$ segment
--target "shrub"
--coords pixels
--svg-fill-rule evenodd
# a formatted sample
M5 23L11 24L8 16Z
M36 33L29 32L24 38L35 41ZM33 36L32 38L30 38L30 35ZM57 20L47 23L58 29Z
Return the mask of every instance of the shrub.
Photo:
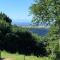
M12 53L19 52L19 53L28 55L32 54L40 56L43 56L47 55L46 46L47 46L46 43L45 45L43 41L37 42L35 39L39 40L38 39L38 38L31 36L33 35L29 32L25 31L26 32L17 32L13 33L15 32L9 33L7 33L3 41L4 44L3 45L4 50L5 50Z

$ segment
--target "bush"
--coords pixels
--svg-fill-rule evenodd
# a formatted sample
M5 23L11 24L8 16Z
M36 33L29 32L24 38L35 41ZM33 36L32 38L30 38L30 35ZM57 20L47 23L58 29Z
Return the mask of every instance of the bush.
M14 33L7 33L5 37L4 44L4 49L13 53L14 52L15 54L17 46L18 43L17 42L19 38L19 36Z
M47 52L45 47L48 46L43 43L45 42L39 41L41 42L37 42L36 39L35 41L36 37L33 37L31 33L26 31L27 32L17 32L13 33L15 32L9 33L7 33L3 41L4 45L3 43L3 49L7 51L7 52L14 53L19 52L17 53L29 55L32 54L40 56L44 56L47 55Z
M16 52L16 51L20 53L31 54L32 51L35 46L36 42L36 41L33 40L31 34L27 32L17 32L15 33L7 33L5 37L4 44L4 49L11 52Z

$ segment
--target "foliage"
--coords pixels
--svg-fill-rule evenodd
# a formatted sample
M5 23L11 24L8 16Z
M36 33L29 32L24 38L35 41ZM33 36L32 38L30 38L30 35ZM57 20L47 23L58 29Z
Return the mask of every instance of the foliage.
M10 20L5 14L2 13L0 13L0 48L2 50L3 49L3 44L5 43L3 42L5 37L6 33L8 33L11 32L11 25L10 25L10 22L7 21ZM7 17L7 18L6 17ZM5 19L6 18L6 19Z
M0 50L4 49L3 48L4 41L3 43L4 39L4 37L6 34L7 33L11 31L10 29L12 20L8 17L6 17L8 16L3 13L0 13ZM0 54L1 55L1 51ZM1 56L0 57L1 59Z
M38 41L38 43L42 41L42 37L36 34L37 33L32 33L32 36L37 43Z
M30 11L33 16L33 22L35 22L39 24L39 22L46 22L50 23L51 22L52 23L53 22L57 23L55 24L60 26L60 0L34 0L35 2L31 5L30 10Z
M11 28L11 32L24 32L29 30L26 28L24 28L20 26L12 25Z
M3 49L4 50L5 50L9 52L14 53L19 52L17 53L29 55L32 54L40 56L44 56L48 54L45 47L48 45L44 44L44 42L40 41L42 42L38 42L34 39L36 39L36 37L34 37L30 34L32 33L30 33L26 31L27 32L17 32L13 33L15 32L9 33L8 32L5 36L4 40L3 41L3 45L2 43L3 47L2 45ZM38 38L37 37L37 39L38 39Z
M3 20L10 24L11 24L12 20L4 13L1 12L0 15L0 20Z
M0 31L3 32L1 33L5 35L6 33L10 32L10 27L9 23L5 22L7 21L1 20L0 23Z
M15 25L11 25L11 21L9 17L8 17L4 14L1 13L0 16L0 50L6 50L8 52L14 53L18 52L19 53L28 55L33 54L37 56L44 56L48 55L46 48L47 44L45 43L48 43L41 40L43 39L39 36L35 34L30 33L28 30L28 29L21 27L19 27ZM4 18L7 17L6 19ZM9 21L8 22L8 20L9 20Z
M9 32L11 31L11 24L12 20L4 13L1 12L0 15L0 30L3 35L4 35Z

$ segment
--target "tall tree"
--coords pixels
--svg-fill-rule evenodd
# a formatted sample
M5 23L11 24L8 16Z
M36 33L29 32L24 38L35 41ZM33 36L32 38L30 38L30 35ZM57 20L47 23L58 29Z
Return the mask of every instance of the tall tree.
M1 12L0 15L0 50L2 49L2 45L3 43L4 37L6 34L7 33L11 31L10 29L12 20L5 14ZM1 51L0 52L0 60L1 58Z
M34 0L34 3L30 6L30 11L33 17L33 20L32 21L35 22L39 24L39 22L47 22L49 24L53 23L54 26L55 26L55 28L58 27L58 32L60 37L60 0ZM59 47L57 46L58 49L57 50L59 49L60 46L60 38L59 39L55 39L58 40L59 43ZM59 54L60 54L60 50L59 50ZM57 55L57 56L60 56L60 55ZM55 32L55 33L57 33ZM53 23L54 22L54 23ZM58 35L58 34L57 35ZM50 37L51 37L51 36ZM58 52L57 53L58 53Z
M1 12L0 15L0 30L4 35L8 32L10 32L11 23L12 21L6 14Z
M39 22L48 22L48 23L56 21L55 22L57 26L58 24L60 30L60 0L34 0L34 2L30 7L30 11L33 16L33 22L35 22L39 24Z

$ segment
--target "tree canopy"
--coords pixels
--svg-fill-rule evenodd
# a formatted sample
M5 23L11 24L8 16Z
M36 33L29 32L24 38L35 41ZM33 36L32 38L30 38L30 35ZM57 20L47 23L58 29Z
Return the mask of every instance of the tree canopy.
M11 24L12 20L4 13L1 12L0 15L0 20L3 20L10 24Z
M5 35L6 33L10 32L11 23L12 21L6 14L1 12L0 15L0 29L1 33Z
M30 7L30 11L33 16L33 22L39 23L40 22L50 22L48 23L53 22L55 21L57 25L59 25L60 27L60 0L34 0L34 2Z

